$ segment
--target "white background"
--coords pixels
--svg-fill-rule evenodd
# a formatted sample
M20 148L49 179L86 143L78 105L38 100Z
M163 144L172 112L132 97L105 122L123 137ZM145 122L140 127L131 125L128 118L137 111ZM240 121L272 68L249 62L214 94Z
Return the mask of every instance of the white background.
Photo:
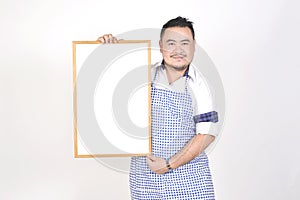
M128 175L116 172L103 166L93 159L73 159L72 61L72 40L93 40L105 33L117 34L139 28L160 28L166 21L179 15L186 16L195 22L196 36L199 45L207 52L217 67L224 84L226 97L226 119L221 138L213 152L209 156L218 200L246 200L269 199L276 200L289 199L296 200L300 198L300 174L299 147L300 113L298 103L300 99L298 78L300 71L299 49L300 43L300 27L299 2L295 0L253 0L203 1L199 0L183 1L98 1L26 0L1 0L0 5L0 138L0 199L10 200L45 199L66 200L129 199Z

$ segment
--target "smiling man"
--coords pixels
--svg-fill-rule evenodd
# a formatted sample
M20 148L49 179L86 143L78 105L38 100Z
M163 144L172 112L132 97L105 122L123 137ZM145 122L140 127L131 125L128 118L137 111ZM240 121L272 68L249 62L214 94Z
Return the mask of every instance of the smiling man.
M162 63L155 65L152 69L152 88L151 92L152 104L152 136L153 154L148 156L147 158L139 157L132 158L130 177L131 194L133 199L205 199L210 200L214 199L214 190L207 157L204 150L214 140L215 136L213 133L209 133L209 126L213 123L217 122L217 113L213 109L210 94L204 82L196 70L191 64L194 56L196 42L192 23L183 17L178 17L167 22L162 28L159 43L163 59Z
M170 70L174 70L180 73L183 73L187 68L191 62L193 58L195 49L195 42L193 34L191 30L187 27L172 27L168 28L163 28L161 36L160 45L160 50L163 55L164 60L164 64L167 69L167 73Z
M133 157L131 161L130 176L130 181L131 197L136 200L147 199L147 200L194 199L211 200L215 199L212 179L209 167L208 157L205 153L205 149L214 141L216 134L209 131L211 126L218 121L218 116L217 112L213 110L213 105L210 94L205 82L195 68L191 63L193 59L196 45L193 23L182 17L178 17L167 22L163 27L161 31L159 44L163 59L162 61L152 67L151 72L152 79L151 86L152 150L153 154L143 157ZM98 39L103 42L118 42L112 35L104 35Z

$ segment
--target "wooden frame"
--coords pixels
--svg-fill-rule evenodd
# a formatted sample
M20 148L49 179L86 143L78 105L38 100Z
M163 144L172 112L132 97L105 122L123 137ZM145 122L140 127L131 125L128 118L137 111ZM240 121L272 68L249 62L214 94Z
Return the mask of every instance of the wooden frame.
M148 152L138 153L139 152L131 153L100 153L92 154L88 152L84 153L79 152L79 150L82 146L78 132L77 99L77 79L79 68L77 61L78 54L77 49L81 47L78 46L83 44L88 45L98 45L96 46L102 45L100 41L72 41L73 59L73 106L74 116L73 120L74 130L74 158L83 158L106 157L119 157L140 156L144 156L152 151L152 147L151 124L151 76L150 72L151 64L151 40L121 40L117 43L107 44L104 45L111 45L120 44L124 45L129 44L142 44L147 45L147 60L148 72L147 76L148 106L148 117L147 115L148 121Z

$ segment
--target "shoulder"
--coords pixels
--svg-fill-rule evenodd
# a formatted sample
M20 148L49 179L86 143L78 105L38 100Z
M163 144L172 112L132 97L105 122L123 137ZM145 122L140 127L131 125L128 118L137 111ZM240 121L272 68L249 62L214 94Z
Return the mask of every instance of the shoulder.
M155 76L161 69L161 62L157 62L157 63L151 65L151 70L150 68L151 73L150 71L151 75L151 78L152 82Z
M189 78L189 86L190 86L192 90L198 91L201 86L201 88L203 87L207 87L206 79L205 78L201 72L200 71L200 70L195 67L196 66L190 65L189 70L189 74L188 72Z
M199 69L195 66L191 64L189 68L189 74L188 74L191 80L196 84L200 84L206 81L205 80L205 79L203 75Z
M201 72L193 67L195 66L190 66L189 73L189 81L188 83L190 91L193 101L197 106L200 113L203 113L211 111L212 103L212 95L207 81Z
M158 69L161 65L161 62L156 62L156 63L151 65L151 72Z

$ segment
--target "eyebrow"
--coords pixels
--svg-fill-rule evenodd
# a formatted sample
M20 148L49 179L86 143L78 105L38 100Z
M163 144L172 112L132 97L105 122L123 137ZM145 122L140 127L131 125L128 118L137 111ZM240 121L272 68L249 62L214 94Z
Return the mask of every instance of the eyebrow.
M177 42L173 39L169 39L165 42Z
M181 40L181 42L190 42L190 40L188 39L183 39L185 40Z
M177 42L177 41L173 39L169 39L165 42ZM190 40L188 39L184 39L179 42L190 42Z

